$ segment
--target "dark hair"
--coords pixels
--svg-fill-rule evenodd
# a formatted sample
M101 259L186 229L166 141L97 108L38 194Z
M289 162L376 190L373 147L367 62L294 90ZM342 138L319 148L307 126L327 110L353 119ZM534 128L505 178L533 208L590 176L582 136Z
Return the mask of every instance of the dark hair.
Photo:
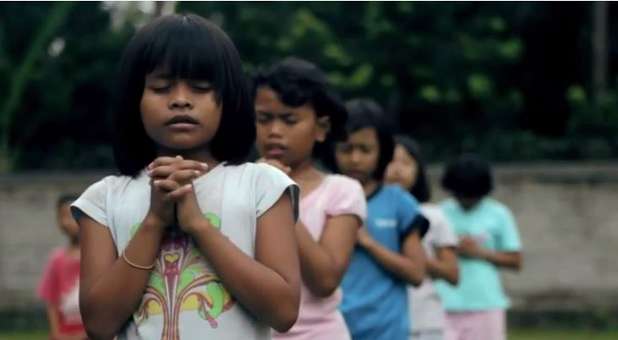
M395 142L405 148L406 150L416 162L418 169L416 179L413 185L409 192L421 203L430 201L431 192L427 174L426 164L421 154L420 147L416 141L404 135L397 135L395 138Z
M254 109L248 86L248 80L243 71L239 55L233 43L225 33L216 25L201 17L193 14L174 14L157 18L138 31L128 44L123 54L120 68L117 104L115 112L114 155L118 169L123 175L135 176L150 162L157 156L154 142L149 138L144 129L139 108L146 76L157 68L163 67L171 76L186 79L204 79L211 82L215 90L218 103L222 106L222 115L219 129L210 144L210 151L217 160L238 163L243 162L255 138Z
M306 60L294 57L288 57L267 68L258 70L253 78L253 94L255 98L259 87L264 86L269 87L277 93L280 101L289 107L299 107L306 104L310 104L318 117L328 116L330 120L330 129L324 142L314 145L313 155L324 160L335 141L346 139L345 124L348 114L345 106L337 94L331 87L324 72L314 64Z
M379 146L379 155L377 168L371 176L378 181L383 181L383 175L387 166L393 158L394 148L395 145L391 127L386 122L386 117L382 108L378 103L371 99L361 98L356 98L345 103L349 114L349 118L345 127L348 135L364 128L372 128L376 130ZM335 159L333 149L326 165L335 171L339 172Z
M56 207L59 208L63 205L68 203L70 204L77 200L78 199L78 195L74 194L70 193L72 194L63 194L60 196L58 198L56 202Z
M442 178L442 185L446 190L450 191L454 194L466 197L483 197L489 194L493 189L493 180L489 164L478 156L473 154L464 154L459 157L447 165L446 169Z

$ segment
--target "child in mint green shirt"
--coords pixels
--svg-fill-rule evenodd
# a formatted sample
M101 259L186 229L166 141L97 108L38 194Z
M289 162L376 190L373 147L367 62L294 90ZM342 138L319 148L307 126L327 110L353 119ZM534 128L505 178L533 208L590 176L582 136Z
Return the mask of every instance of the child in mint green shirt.
M447 328L448 338L454 340L506 340L505 310L509 307L509 299L504 293L498 269L505 268L517 270L521 269L521 243L515 220L507 206L487 196L493 190L493 181L489 165L475 155L464 155L448 165L442 180L443 187L455 196L441 203L442 209L455 231L459 239L459 244L457 248L460 272L458 286L452 286L443 281L436 282L436 288L447 311Z

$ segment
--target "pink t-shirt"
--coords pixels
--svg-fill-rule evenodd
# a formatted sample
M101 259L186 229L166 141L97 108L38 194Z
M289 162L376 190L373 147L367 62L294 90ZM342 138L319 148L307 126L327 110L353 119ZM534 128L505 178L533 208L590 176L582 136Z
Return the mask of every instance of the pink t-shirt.
M358 181L341 175L328 175L323 180L321 184L300 201L300 220L306 227L315 240L319 240L328 218L333 216L344 215L355 215L364 222L366 215L366 200L362 187ZM338 309L342 297L340 288L326 298L314 296L303 282L301 289L301 301L298 320L292 328L286 333L273 333L273 339L315 340L350 339L350 335L342 315Z
M38 294L47 304L52 305L57 309L59 316L59 333L63 335L67 335L80 333L84 331L81 316L79 310L79 286L80 264L79 258L69 256L64 248L59 248L52 252L44 270L44 272L38 288Z

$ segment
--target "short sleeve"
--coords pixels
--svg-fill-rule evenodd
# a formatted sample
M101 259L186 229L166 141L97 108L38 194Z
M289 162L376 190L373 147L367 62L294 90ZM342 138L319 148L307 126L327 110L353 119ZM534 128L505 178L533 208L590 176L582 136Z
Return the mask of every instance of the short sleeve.
M444 247L457 246L458 240L453 228L442 210L438 208L432 210L433 214L430 227L432 229L435 236L435 245L439 247Z
M328 216L351 215L357 216L361 222L365 221L367 214L367 205L365 195L362 187L358 181L343 176L333 175L332 182L329 186L328 190L330 191L329 200L325 211Z
M51 304L58 304L60 290L57 267L62 255L62 249L57 249L51 253L43 271L43 274L39 283L37 291L37 295L45 302Z
M501 251L520 251L522 247L520 237L516 223L514 218L512 214L508 208L504 207L501 212L500 225L497 242L497 249Z
M420 213L420 207L417 200L409 193L397 187L398 191L395 191L396 197L397 210L399 234L404 237L415 229L422 225L422 223L415 223L415 219L422 216ZM423 233L422 229L420 233Z
M107 194L108 190L107 177L89 186L84 192L71 206L71 210L74 218L77 220L84 214L88 216L97 222L105 226L109 226L107 215Z
M296 183L289 178L285 173L274 167L265 163L257 163L255 177L255 198L256 214L258 218L274 205L285 192L289 193L293 209L294 219L297 222L299 214L299 189Z

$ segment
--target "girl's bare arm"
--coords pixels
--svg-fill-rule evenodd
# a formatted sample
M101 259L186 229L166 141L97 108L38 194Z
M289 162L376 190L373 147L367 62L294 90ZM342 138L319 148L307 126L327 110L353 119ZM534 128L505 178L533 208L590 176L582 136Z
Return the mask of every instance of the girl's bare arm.
M59 333L59 318L58 313L54 305L48 303L47 306L46 311L48 319L50 336L52 340L58 337Z
M483 259L487 260L497 266L517 271L521 270L522 264L522 257L520 252L502 252L492 251L486 250L483 254Z
M403 243L401 254L390 250L371 238L364 229L361 232L366 234L359 238L361 244L376 260L383 267L394 275L407 282L415 286L420 285L424 278L426 269L425 266L425 256L421 244L419 232L416 230L407 235Z
M444 279L454 286L459 282L459 274L456 251L454 247L436 247L436 259L427 259L427 271L431 277Z
M143 270L134 268L121 258L117 256L116 249L109 229L90 218L84 215L79 219L81 251L80 294L80 307L83 321L89 337L93 339L112 339L137 308L143 295L150 274L150 270ZM159 249L164 227L155 219L146 217L141 226L128 245L125 250L126 256L134 263L146 266L152 264Z
M351 257L357 237L357 232L361 225L360 219L353 215L341 215L328 219L322 233L319 242L316 242L303 224L299 222L296 227L296 234L299 245L302 278L304 282L314 295L324 297L331 295L340 284Z
M457 251L460 255L479 259L487 261L499 267L502 267L518 271L521 270L522 264L522 257L519 251L506 252L504 251L496 251L485 248L480 245L471 237L461 237Z

